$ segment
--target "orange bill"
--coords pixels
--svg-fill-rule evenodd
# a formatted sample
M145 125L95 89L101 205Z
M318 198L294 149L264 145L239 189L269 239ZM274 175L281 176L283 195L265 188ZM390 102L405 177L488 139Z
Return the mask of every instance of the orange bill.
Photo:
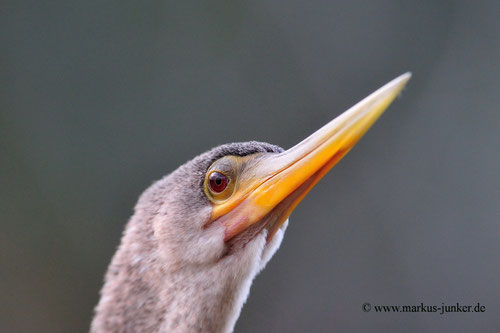
M348 153L398 95L411 77L411 73L405 73L382 87L346 111L295 146L279 154L262 154L246 161L237 185L232 194L227 200L214 204L210 221L217 220L226 227L225 240L229 240L254 224L265 218L270 220L271 227L268 234L268 240L284 222L293 210L304 197L325 174Z

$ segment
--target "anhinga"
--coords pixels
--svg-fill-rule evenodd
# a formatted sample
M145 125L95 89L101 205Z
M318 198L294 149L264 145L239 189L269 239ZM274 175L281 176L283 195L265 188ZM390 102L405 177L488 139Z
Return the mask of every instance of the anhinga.
M217 147L196 157L154 184L142 194L126 227L119 247L110 264L91 327L93 333L116 332L231 332L247 297L253 279L278 249L288 223L288 216L307 193L355 144L390 104L403 88L411 75L406 73L390 82L287 151L277 146L259 142L232 143Z

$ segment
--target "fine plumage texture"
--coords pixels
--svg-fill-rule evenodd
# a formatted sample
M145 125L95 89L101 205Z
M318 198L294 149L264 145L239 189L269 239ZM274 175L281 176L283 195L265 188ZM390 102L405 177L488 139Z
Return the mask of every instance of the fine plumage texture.
M203 228L212 210L211 205L202 188L206 171L215 160L228 155L244 156L259 153L278 153L284 151L279 146L254 141L245 143L234 143L220 146L198 156L155 183L141 195L130 220L126 227L119 247L109 267L91 328L91 333L119 332L231 332L247 297L252 280L270 259L281 243L287 222L279 229L270 242L266 242L267 229L263 228L250 228L229 243L224 243L224 226L214 222L207 228Z

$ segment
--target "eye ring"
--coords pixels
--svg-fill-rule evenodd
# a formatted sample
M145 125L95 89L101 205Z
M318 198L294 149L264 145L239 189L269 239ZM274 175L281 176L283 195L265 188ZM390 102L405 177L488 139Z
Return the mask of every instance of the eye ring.
M208 186L211 192L218 194L224 192L224 191L227 187L230 181L229 177L222 173L217 171L214 171L209 174L208 179Z

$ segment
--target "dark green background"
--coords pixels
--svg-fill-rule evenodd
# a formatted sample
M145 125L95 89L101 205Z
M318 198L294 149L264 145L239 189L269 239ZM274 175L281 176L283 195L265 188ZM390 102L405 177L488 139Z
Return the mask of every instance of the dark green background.
M290 147L372 91L409 69L415 74L407 89L356 148L315 188L294 213L282 247L256 281L236 327L236 332L411 332L492 331L500 329L500 153L500 26L498 1L171 1L5 1L0 7L0 280L0 332L86 332L104 273L139 194L155 180L211 146L233 141L261 140ZM391 314L363 313L362 303L403 305L481 304L486 306L486 313L456 314Z

